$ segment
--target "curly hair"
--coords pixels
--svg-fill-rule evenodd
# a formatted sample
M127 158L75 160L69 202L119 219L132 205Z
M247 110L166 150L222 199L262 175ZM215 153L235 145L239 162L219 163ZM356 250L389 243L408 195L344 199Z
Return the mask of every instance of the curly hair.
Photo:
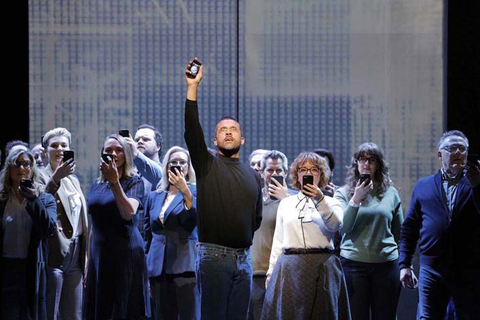
M325 158L321 157L317 154L313 152L303 152L298 155L294 161L291 166L290 171L291 186L297 190L301 190L302 186L301 182L298 178L298 172L299 168L305 164L306 162L310 162L320 170L320 180L318 186L321 188L325 187L328 183L330 175L330 170Z
M384 154L382 149L372 142L366 142L359 146L351 159L351 164L346 167L348 171L345 184L349 186L349 191L350 195L353 195L360 175L358 168L358 161L359 157L364 156L374 157L377 161L376 169L372 179L374 185L377 189L378 192L377 197L381 199L384 193L392 184L390 179L388 166L384 158Z

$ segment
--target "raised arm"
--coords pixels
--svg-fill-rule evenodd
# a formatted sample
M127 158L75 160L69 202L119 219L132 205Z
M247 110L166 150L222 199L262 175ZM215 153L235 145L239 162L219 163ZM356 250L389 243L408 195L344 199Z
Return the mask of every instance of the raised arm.
M190 65L189 63L185 72L185 78L187 85L187 97L185 105L185 129L184 138L191 156L193 166L194 166L197 177L201 177L207 170L211 158L213 157L208 150L202 128L200 124L198 111L197 96L197 91L203 75L203 66L201 66L197 75L194 79L188 77Z

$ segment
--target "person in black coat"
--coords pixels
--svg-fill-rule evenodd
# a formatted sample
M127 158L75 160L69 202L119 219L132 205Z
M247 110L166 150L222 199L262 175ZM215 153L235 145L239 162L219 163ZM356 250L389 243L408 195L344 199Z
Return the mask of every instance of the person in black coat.
M0 282L1 319L46 319L46 261L48 254L46 240L56 226L56 203L53 196L43 192L43 186L39 183L40 175L33 154L28 150L21 149L10 152L0 174L0 256L1 260L0 275ZM21 181L25 179L31 180Z

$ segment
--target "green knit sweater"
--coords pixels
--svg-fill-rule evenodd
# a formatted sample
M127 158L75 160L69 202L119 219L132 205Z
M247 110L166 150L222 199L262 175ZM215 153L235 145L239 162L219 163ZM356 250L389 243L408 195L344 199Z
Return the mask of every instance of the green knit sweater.
M392 261L397 259L399 246L401 225L404 219L400 198L396 189L392 186L387 189L382 199L377 198L374 189L361 204L360 207L355 207L348 204L351 197L348 191L348 186L343 186L336 191L334 197L340 201L344 211L343 226L341 230L342 235L341 250L340 255L345 258L356 261L374 263Z

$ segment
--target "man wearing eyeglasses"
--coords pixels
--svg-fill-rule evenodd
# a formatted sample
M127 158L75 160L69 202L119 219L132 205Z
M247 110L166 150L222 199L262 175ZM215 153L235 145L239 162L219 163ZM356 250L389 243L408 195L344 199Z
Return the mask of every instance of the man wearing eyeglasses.
M443 167L434 175L420 179L414 188L411 203L401 230L400 253L399 261L401 270L400 279L405 288L417 288L417 280L412 270L412 259L418 242L420 250L420 265L418 285L419 293L419 302L416 319L443 319L448 302L451 298L455 306L455 311L458 319L478 319L480 313L480 161L467 161L469 143L467 138L460 130L446 131L438 142L438 157Z

